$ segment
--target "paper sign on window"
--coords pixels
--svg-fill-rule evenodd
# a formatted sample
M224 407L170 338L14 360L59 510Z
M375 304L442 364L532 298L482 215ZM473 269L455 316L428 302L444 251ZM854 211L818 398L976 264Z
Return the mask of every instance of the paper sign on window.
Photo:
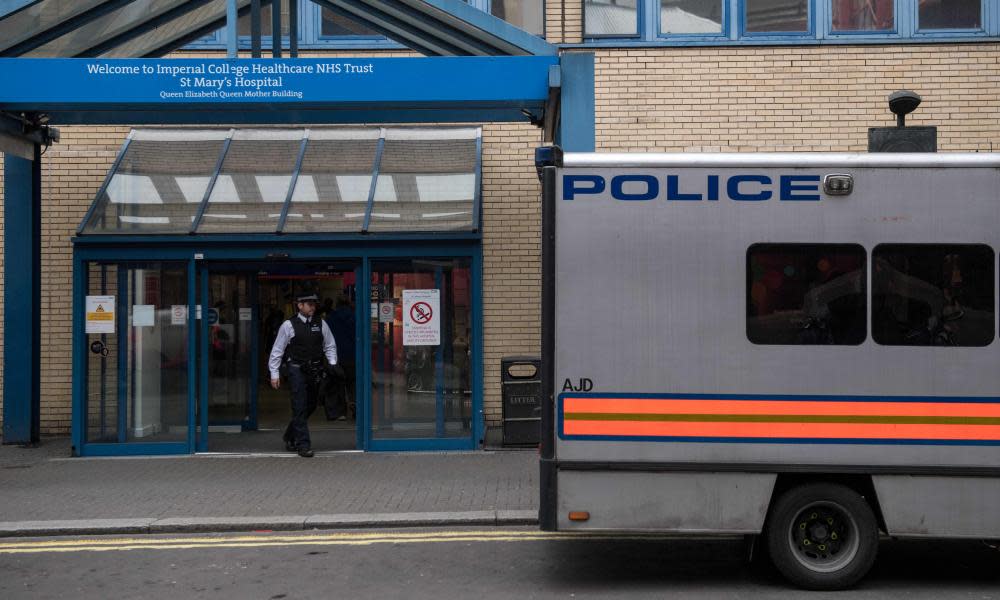
M440 290L434 289L424 290L403 290L403 345L440 345Z
M86 307L85 330L86 334L113 334L115 331L115 296L86 296Z

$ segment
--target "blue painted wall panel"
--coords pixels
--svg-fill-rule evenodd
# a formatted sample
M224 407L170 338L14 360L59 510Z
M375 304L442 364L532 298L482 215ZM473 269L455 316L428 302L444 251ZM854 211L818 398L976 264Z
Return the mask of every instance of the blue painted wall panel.
M39 438L40 366L40 335L37 304L40 292L40 155L36 145L34 162L8 154L4 155L4 284L3 440L5 444L37 442Z

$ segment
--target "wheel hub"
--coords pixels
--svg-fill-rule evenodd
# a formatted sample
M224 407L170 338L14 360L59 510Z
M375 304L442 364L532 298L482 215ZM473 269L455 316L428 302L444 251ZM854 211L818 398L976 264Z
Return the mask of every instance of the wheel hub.
M795 521L791 542L800 561L814 568L822 568L841 563L846 557L843 549L853 547L850 531L852 522L834 506L821 506L813 505L800 512Z

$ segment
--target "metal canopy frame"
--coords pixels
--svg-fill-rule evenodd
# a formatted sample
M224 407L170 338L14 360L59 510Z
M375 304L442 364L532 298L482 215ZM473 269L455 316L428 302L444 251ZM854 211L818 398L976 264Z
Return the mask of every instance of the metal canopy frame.
M4 33L6 25L17 34L0 35L0 57L44 56L49 57L160 57L227 25L230 3L235 4L237 16L252 15L252 56L260 57L260 22L259 7L271 4L273 0L78 0L71 9L55 5L58 0L0 0L0 34ZM555 46L500 19L471 6L462 0L310 0L315 4L339 14L427 56L484 56L557 55ZM32 21L24 16L33 10L44 11L47 2L64 9L34 30L25 27ZM274 45L271 50L275 59L281 56L281 11L272 11ZM297 54L297 40L293 34L289 40L292 57ZM290 18L295 21L297 4L293 2ZM83 41L67 40L75 35Z
M455 131L462 131L464 135L451 138L443 137L448 128L427 129L442 136L437 139L470 140L475 148L473 179L476 184L472 192L468 227L460 229L413 229L402 233L425 232L444 237L458 233L478 233L480 229L482 131L479 127L450 128ZM90 207L76 229L77 235L88 237L95 234L86 232L100 206L107 210L108 206L103 199L137 133L133 129L124 141L112 166L109 170ZM294 167L280 210L280 217L273 231L260 230L247 233L254 234L285 234L285 228L305 155L309 147L311 129L304 129L302 133ZM189 229L185 233L189 235L206 235L199 232L216 183L221 173L236 131L231 129L225 137L203 195ZM351 233L382 235L370 231L371 217L374 210L377 187L388 129L383 127L378 129L377 148L371 168L371 182L365 203L366 209L360 229ZM131 243L136 236L149 236L152 232L134 232L126 231L105 234L108 240L118 238L124 243ZM189 130L194 134L204 130ZM344 137L345 144L353 140ZM171 235L167 231L158 235ZM390 236L401 232L392 232Z

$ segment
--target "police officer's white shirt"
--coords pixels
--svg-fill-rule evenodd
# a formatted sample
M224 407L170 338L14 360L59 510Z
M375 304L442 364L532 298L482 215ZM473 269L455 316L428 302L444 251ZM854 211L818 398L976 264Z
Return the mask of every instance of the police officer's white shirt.
M279 328L269 359L268 364L272 381L279 378L279 370L281 362L288 344L295 335L294 329L289 319L285 320ZM326 322L321 318L314 315L313 319L319 320L322 326L323 344L323 350L327 360L332 365L337 364L337 353L335 340ZM308 322L307 318L298 312L296 316L304 323Z

